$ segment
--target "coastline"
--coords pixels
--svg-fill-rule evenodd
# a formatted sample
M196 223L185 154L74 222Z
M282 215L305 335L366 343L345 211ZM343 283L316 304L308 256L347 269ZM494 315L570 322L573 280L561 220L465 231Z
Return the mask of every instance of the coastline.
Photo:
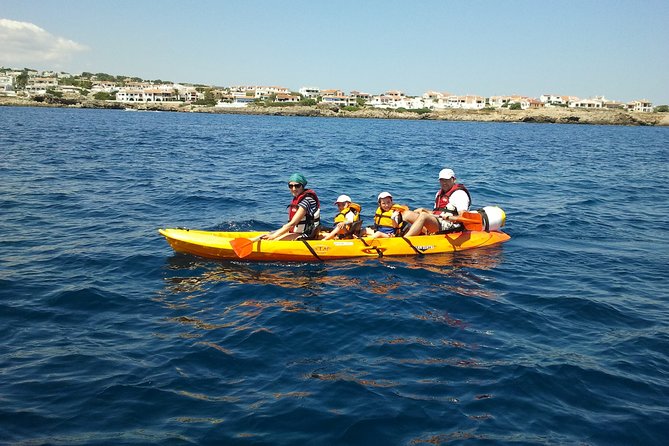
M128 109L142 111L160 111L202 113L262 115L373 119L396 119L497 122L551 123L562 124L624 125L631 126L669 126L669 113L647 113L610 109L600 109L594 110L567 108L547 108L527 110L511 110L507 109L479 110L452 109L420 113L390 109L365 108L353 111L327 106L287 106L279 107L251 106L240 108L221 108L181 103L124 103L109 101L53 98L51 102L38 102L27 98L11 97L0 97L0 106L75 108L110 109Z

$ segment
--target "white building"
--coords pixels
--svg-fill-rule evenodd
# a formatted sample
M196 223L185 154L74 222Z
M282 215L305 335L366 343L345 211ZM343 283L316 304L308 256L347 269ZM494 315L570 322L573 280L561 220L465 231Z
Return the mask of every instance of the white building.
M154 85L143 83L133 83L133 86L127 87L120 87L116 93L116 101L121 102L176 102L180 101L187 102L194 102L204 98L204 94L197 91L195 88L178 84L164 84ZM141 88L134 87L140 84Z
M116 94L116 101L121 102L144 102L144 94L143 90L124 87L121 87Z
M304 97L307 98L315 98L319 96L320 96L321 92L320 88L316 87L301 87L298 92Z
M371 94L354 90L350 92L350 96L355 97L353 98L360 99L366 101L366 102L371 100L372 96Z
M5 96L15 96L16 94L13 87L13 77L9 75L0 75L0 95Z
M246 107L251 104L256 100L254 96L248 96L244 93L236 92L232 94L233 98L232 102L227 102L222 100L217 102L215 107L222 108L235 108Z
M385 95L374 95L368 103L368 105L377 108L396 108L394 104L395 104L395 100L393 97Z
M290 103L295 103L299 102L301 99L300 95L286 94L281 93L276 95L275 101L277 102Z
M273 86L256 86L255 89L255 98L260 99L269 99L272 95L285 94L290 94L290 90L288 88Z
M538 98L541 102L548 106L552 106L556 105L560 106L567 105L568 99L564 96L552 94L543 94Z
M357 101L355 97L344 95L326 94L321 96L321 101L320 103L324 104L342 106L353 106L357 105Z
M119 89L116 82L106 81L96 81L92 83L91 92L95 93L100 92L105 92L110 93Z
M644 100L637 100L627 103L627 109L632 111L641 112L653 112L653 106L651 102L647 100L643 99Z
M29 78L25 90L30 93L35 94L45 94L48 89L56 89L58 86L58 79L54 77L45 78L41 77L32 77L34 78Z
M603 108L603 101L600 99L583 99L581 100L575 100L569 101L568 106L570 108L598 109Z
M465 95L463 96L452 96L447 99L447 103L450 108L456 108L472 110L481 109L485 108L486 104L486 100L484 97L475 95Z

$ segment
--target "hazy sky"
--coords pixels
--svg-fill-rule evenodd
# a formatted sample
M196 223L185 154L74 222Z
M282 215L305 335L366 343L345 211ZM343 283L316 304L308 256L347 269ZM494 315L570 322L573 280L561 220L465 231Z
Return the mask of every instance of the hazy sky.
M650 99L655 105L669 104L669 0L568 0L552 1L530 0L355 1L227 0L207 1L139 0L77 1L65 0L0 0L0 67L48 69L77 73L84 71L223 86L236 85L276 85L296 90L305 85L325 89L358 90L375 94L394 89L417 96L428 90L481 96L520 94L535 97L545 93L586 97L601 95L617 100Z

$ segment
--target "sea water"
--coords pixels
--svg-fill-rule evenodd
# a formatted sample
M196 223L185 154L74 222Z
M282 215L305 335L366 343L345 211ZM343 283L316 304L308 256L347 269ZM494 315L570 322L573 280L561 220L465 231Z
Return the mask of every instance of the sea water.
M346 119L4 107L0 115L0 443L24 445L233 445L610 444L666 444L669 431L669 272L668 128ZM220 262L174 253L156 230L164 226L217 230L272 230L285 223L290 195L286 182L292 172L302 172L319 195L325 220L335 215L334 198L345 193L362 206L363 220L371 224L379 191L390 191L398 204L431 207L442 167L450 167L473 194L473 208L496 204L506 210L510 242L486 249L421 257L359 259L321 264Z

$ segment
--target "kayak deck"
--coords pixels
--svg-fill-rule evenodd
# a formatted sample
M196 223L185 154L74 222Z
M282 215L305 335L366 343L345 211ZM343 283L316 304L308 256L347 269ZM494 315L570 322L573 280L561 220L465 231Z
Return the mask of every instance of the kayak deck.
M478 248L495 245L509 240L510 236L500 231L466 231L445 234L371 239L366 237L357 239L329 240L280 241L260 240L253 242L251 253L242 259L252 261L320 261L362 257L403 256L444 253ZM252 239L268 232L249 231L245 232L226 232L168 228L158 230L176 252L185 253L212 259L231 260L240 260L229 242L237 238Z

